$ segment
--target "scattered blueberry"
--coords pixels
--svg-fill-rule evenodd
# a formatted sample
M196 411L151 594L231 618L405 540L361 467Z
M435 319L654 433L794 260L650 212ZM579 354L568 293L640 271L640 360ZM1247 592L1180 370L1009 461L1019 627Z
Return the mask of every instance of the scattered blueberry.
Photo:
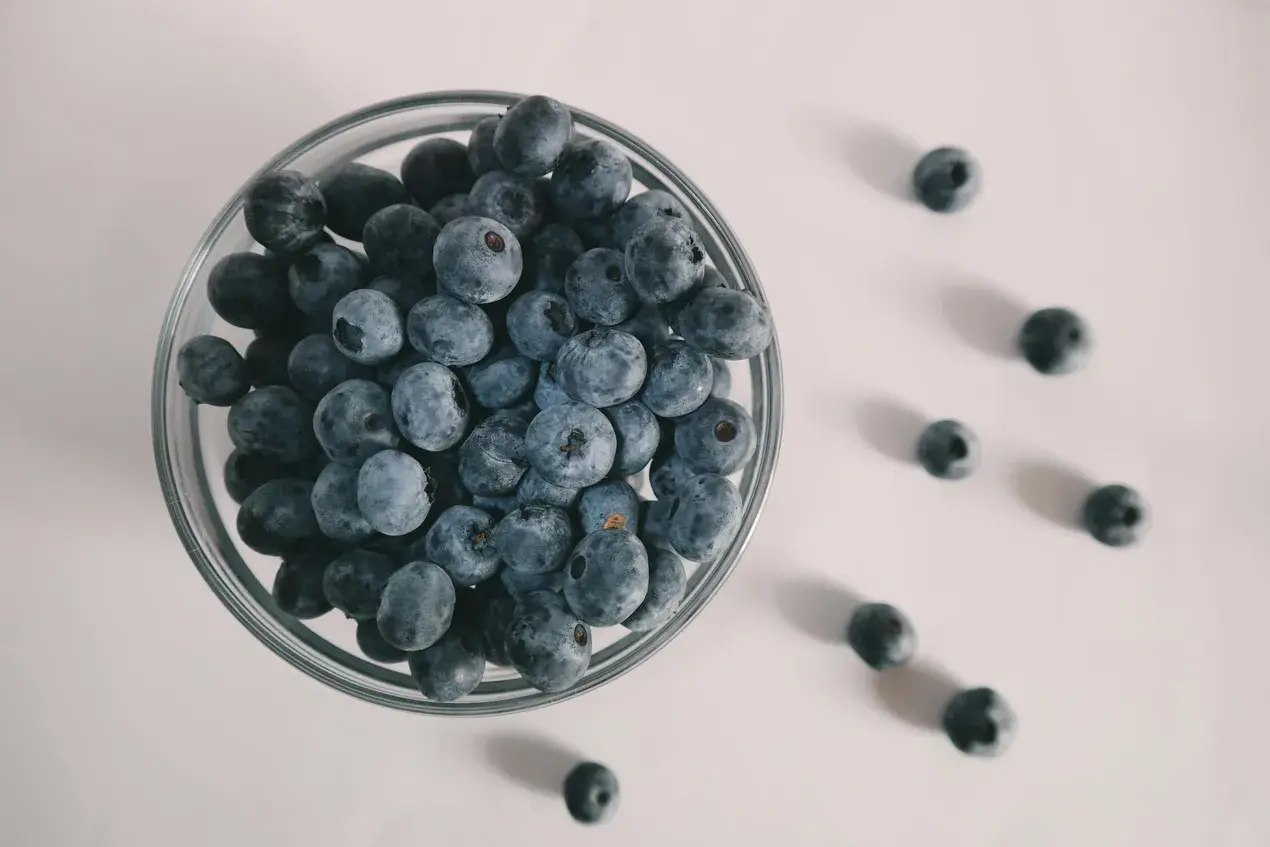
M375 619L385 584L397 568L391 559L383 554L368 550L356 549L336 557L329 564L324 575L323 590L326 597L331 604L351 618L358 620Z
M570 607L581 620L595 626L609 626L619 624L635 611L645 599L649 581L648 557L644 547L634 533L626 530L611 529L589 533L568 555L564 595Z
M555 363L551 363L540 363L538 371L538 376L533 395L534 402L541 409L547 409L573 400L559 385L555 378Z
M496 522L488 512L472 506L458 505L446 509L427 532L425 546L427 557L445 570L457 584L471 586L493 577L499 570L500 560L493 536Z
M288 367L289 356L297 342L296 338L288 335L262 334L249 344L243 356L249 381L255 387L276 386L290 386Z
M607 418L595 408L576 402L569 402L541 411L530 423L524 439L524 453L529 463L548 481L561 486L580 488L597 483L611 471L616 451L616 436Z
M268 386L248 393L232 405L228 415L229 436L235 447L251 452L266 454L286 462L297 462L311 456L317 449L311 422L313 414L312 407L289 388L281 386Z
M620 149L610 142L597 139L581 139L570 145L555 167L550 180L550 193L556 209L567 219L592 219L614 213L626 200L632 184L632 170L630 162Z
M442 229L434 249L434 264L439 285L448 292L464 302L475 304L491 303L507 296L518 283L522 269L521 249L517 237L503 224L485 217L464 217L451 222Z
M520 506L502 518L494 531L494 542L503 561L509 568L528 574L540 574L558 570L562 565L574 542L572 523L565 512L552 506Z
M320 190L327 207L326 224L335 234L353 240L362 240L364 228L373 215L388 207L409 204L411 199L404 186L396 176L379 169L354 161L341 167L320 182Z
M958 750L973 756L992 757L999 755L1008 747L1016 732L1017 720L1015 713L998 693L988 687L963 690L953 697L944 709L942 720L944 730Z
M620 797L620 791L616 777L609 769L600 764L587 762L577 765L569 772L564 783L564 795L567 808L574 819L582 823L592 824L606 821L616 812Z
M567 510L572 509L577 503L580 493L579 489L556 485L548 481L531 467L524 475L517 487L517 502L523 506L537 505L552 506Z
M386 663L394 663L405 661L407 657L407 652L388 643L380 632L376 619L359 620L356 627L356 639L359 647L365 655L375 661Z
M590 629L579 620L559 594L545 591L532 593L518 600L504 636L507 658L528 684L543 692L558 692L572 687L584 674L589 666L592 646Z
M369 377L369 370L357 364L341 353L329 333L309 335L297 342L291 350L287 360L287 373L290 383L298 393L315 402L319 401L337 385L351 379L363 379Z
M240 504L254 491L266 482L287 477L302 478L306 476L299 466L287 463L273 456L235 448L227 459L224 468L224 482L228 493L235 502Z
M613 329L633 335L642 343L646 350L651 349L669 340L672 336L671 330L664 316L656 306L645 304L629 319L614 326Z
M583 533L587 534L608 529L623 529L637 533L639 500L633 488L623 480L607 480L583 489L579 501L579 517Z
M263 329L276 325L286 317L293 304L288 291L286 265L274 258L246 252L228 254L217 262L208 274L207 296L215 312L228 323L242 328Z
M563 223L549 223L533 235L524 251L524 272L521 279L527 280L531 289L563 295L567 270L585 250L583 243L575 231Z
M455 588L446 572L432 562L416 561L405 565L391 574L385 583L375 617L384 640L400 649L409 651L422 650L436 643L445 633L450 626L456 602Z
M340 351L358 364L373 365L388 361L400 351L404 342L404 334L401 315L396 305L388 295L372 289L361 289L350 293L341 299L334 308L332 337Z
M596 328L574 336L562 346L556 360L556 381L574 399L601 409L626 402L636 395L643 384L647 373L647 357L643 346L634 336L615 330Z
M969 428L955 420L942 420L931 424L920 434L916 450L918 462L933 476L944 479L957 480L971 475L980 463L981 453L978 439Z
M341 298L362 286L367 274L360 255L340 245L323 243L319 244L294 259L288 272L290 295L297 307L306 314L329 315Z
M503 167L494 148L494 135L502 116L490 116L480 120L472 130L467 147L467 157L471 169L477 177Z
M501 222L518 239L528 239L543 224L548 208L548 201L541 187L533 180L503 171L492 171L478 178L468 197L470 214Z
M470 693L480 684L485 670L486 658L480 633L471 626L453 627L434 644L420 651L410 653L408 660L411 674L420 690L427 699L450 703Z
M433 249L442 225L431 214L409 203L401 203L380 209L367 220L359 236L373 268L380 274L399 275L419 279L430 273L433 268Z
M732 541L740 527L742 501L736 487L725 477L712 474L703 474L692 479L685 484L676 499L678 506L670 516L669 537L673 549L686 559L697 561L710 561L719 557Z
M635 232L646 223L655 218L674 218L691 225L690 217L687 209L672 195L662 189L652 189L628 199L614 215L612 219L612 240L616 248L623 251Z
M298 172L285 170L263 175L248 187L244 201L244 216L247 228L252 237L266 248L285 254L298 253L317 243L324 230L326 209L322 195L317 185Z
M181 346L177 358L178 383L193 402L219 406L229 406L246 394L250 387L246 363L233 345L221 338L209 335L200 335L192 338Z
M311 489L311 504L322 534L335 541L354 545L363 543L375 537L375 529L362 514L358 505L357 488L360 467L330 462L319 474Z
M553 361L560 348L576 331L577 321L565 298L548 292L531 290L519 296L512 304L507 314L506 325L511 340L521 355L540 362Z
M313 545L320 537L320 530L310 500L313 483L307 480L281 479L264 483L245 499L239 509L236 522L238 534L243 543L253 550L266 555L279 555Z
M422 299L410 312L407 319L407 332L410 343L417 350L441 364L451 367L458 367L477 363L489 353L493 346L494 328L488 316L479 307L447 295L440 294Z
M930 210L943 213L956 212L968 205L980 191L981 180L979 164L965 151L957 148L945 147L933 150L922 157L913 172L913 189L918 200Z
M916 650L916 637L911 623L900 611L891 605L879 603L867 603L856 608L851 617L847 629L847 641L852 648L867 665L875 670L881 670L903 666L911 660Z
M688 465L677 453L672 452L664 456L653 458L649 476L650 485L655 496L664 500L677 496L687 482L697 476L698 472Z
M392 536L405 535L421 526L431 506L427 473L417 460L403 452L383 449L366 460L359 471L357 487L357 499L360 510L370 524L382 534Z
M683 295L696 286L702 278L705 265L705 254L691 226L683 220L671 217L653 217L634 232L624 249L624 273L637 294L644 302L652 304L668 303Z
M686 465L699 473L732 474L750 461L754 454L757 442L756 428L750 415L743 407L731 400L715 397L710 397L696 410L675 423L675 449Z
M617 440L617 447L611 474L616 477L627 477L636 474L649 464L658 447L660 432L656 418L650 410L636 399L601 410L612 424Z
M729 362L720 358L711 356L713 382L711 392L712 396L723 398L727 398L731 391L732 383L732 375Z
M493 496L506 494L513 491L528 467L525 457L525 443L526 425L524 421L512 416L496 414L478 424L461 446L459 470L463 482L474 495Z
M443 198L431 207L429 213L439 226L443 227L452 221L461 217L470 216L470 206L468 194L464 193L449 195Z
M425 362L407 369L398 378L390 396L395 421L402 436L420 449L435 452L445 451L462 441L468 422L469 404L465 390L457 377L448 368L433 362Z
M322 586L325 570L331 558L329 554L319 551L307 551L284 558L276 573L272 588L272 597L280 610L296 619L313 619L331 610L332 606L325 596Z
M647 593L644 600L636 610L621 623L633 632L646 632L661 627L677 610L686 591L686 574L680 557L672 551L661 547L646 547L649 564L649 581Z
M1072 311L1061 308L1047 308L1035 312L1027 318L1020 331L1019 344L1025 358L1038 372L1048 375L1059 375L1071 373L1080 369L1088 359L1092 348L1092 337L1086 323Z
M570 266L565 276L565 293L572 308L581 319L604 326L620 324L633 316L639 307L639 299L634 290L624 278L622 254L615 250L596 248L580 255Z
M408 192L422 208L430 208L447 195L467 193L472 186L475 178L468 160L467 150L463 144L448 138L429 138L419 143L410 151L402 162L401 171L402 180Z
M767 306L749 293L727 288L715 288L700 290L679 314L678 329L686 341L711 355L727 360L744 360L762 353L772 341L774 330L771 313Z
M1148 527L1148 510L1143 498L1135 489L1122 485L1116 484L1099 487L1086 500L1083 510L1083 523L1089 533L1098 541L1111 547L1122 547L1132 545L1142 538Z
M647 378L640 396L644 405L660 417L680 417L696 410L707 400L713 387L713 367L709 356L680 340L671 340L653 349Z
M311 428L322 448L332 461L359 464L378 451L397 447L398 439L389 394L383 387L369 380L354 379L342 383L334 388L318 403L316 411L312 416Z
M494 149L504 168L524 177L537 177L554 170L564 154L572 135L572 117L567 107L555 100L544 96L534 95L523 99L509 109L495 127L493 142Z
M530 574L514 570L509 567L502 569L499 573L499 580L507 591L512 597L519 598L537 591L549 591L558 593L562 591L566 577L563 569L541 574Z
M470 393L475 402L488 409L504 409L515 405L530 396L537 379L537 364L519 353L512 344L502 344L481 361L464 369L463 374Z

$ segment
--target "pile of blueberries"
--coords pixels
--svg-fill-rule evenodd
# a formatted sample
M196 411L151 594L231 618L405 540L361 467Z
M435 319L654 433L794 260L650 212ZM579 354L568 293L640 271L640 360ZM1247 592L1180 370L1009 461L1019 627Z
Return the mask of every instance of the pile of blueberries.
M218 316L257 335L242 356L227 340L205 334L186 342L177 357L179 383L192 401L228 407L228 430L235 448L224 468L227 491L238 502L237 533L250 549L283 558L272 587L277 607L298 618L313 618L335 608L357 622L357 641L368 658L383 662L405 661L425 697L450 702L475 690L489 662L514 668L533 688L555 693L572 687L589 667L593 626L622 626L639 633L661 626L675 613L687 587L683 560L711 562L724 553L739 529L743 501L730 477L754 457L758 434L746 409L729 399L730 363L762 354L774 336L768 307L712 269L688 212L674 196L657 188L631 196L632 166L617 146L576 134L566 106L536 95L476 125L466 145L447 138L426 139L409 151L397 175L355 162L314 181L292 170L265 174L248 188L244 207L247 230L265 251L227 255L210 270L207 294ZM649 467L655 501L642 501L627 480ZM598 802L616 798L615 787L594 792Z

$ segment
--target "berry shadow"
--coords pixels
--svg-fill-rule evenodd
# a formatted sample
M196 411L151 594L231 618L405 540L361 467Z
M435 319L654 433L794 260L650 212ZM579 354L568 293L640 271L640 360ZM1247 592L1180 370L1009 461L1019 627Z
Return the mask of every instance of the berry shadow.
M951 330L962 342L988 356L1003 359L1017 359L1021 357L1018 346L1018 332L1029 312L1024 304L1009 294L987 284L974 282L959 282L945 285L939 289L938 298L941 315Z
M856 177L870 187L883 194L906 202L915 200L911 183L913 171L923 152L920 146L912 139L885 125L858 120L842 115L819 114L811 116L806 123L820 145L831 157L845 164Z
M872 675L873 690L879 704L891 715L908 724L926 730L937 730L941 728L943 710L952 697L964 687L944 669L926 660L919 659L903 667L889 669Z
M854 592L824 577L811 575L801 575L784 579L776 585L774 591L778 612L790 625L812 639L831 644L845 644L846 627L854 609L863 602L863 598Z
M929 422L926 416L901 401L887 397L873 397L857 403L852 410L856 427L862 439L879 452L897 461L905 463L917 463L916 443L923 430Z
M1058 526L1072 530L1081 530L1081 511L1085 500L1096 487L1096 483L1084 474L1070 467L1051 460L1038 459L1024 461L1015 466L1010 475L1011 486L1019 502L1032 513Z
M550 739L535 734L514 734L509 733L491 736L485 740L484 753L486 759L493 768L507 778L534 792L553 796L561 793L564 780L569 771L582 759L576 752Z

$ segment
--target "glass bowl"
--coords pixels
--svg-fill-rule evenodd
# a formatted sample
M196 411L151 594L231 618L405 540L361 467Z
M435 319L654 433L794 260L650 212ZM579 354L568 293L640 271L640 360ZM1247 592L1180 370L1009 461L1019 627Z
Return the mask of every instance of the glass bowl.
M223 322L214 314L205 295L206 275L218 259L231 252L256 249L241 217L245 186L229 200L200 240L182 274L166 315L158 345L152 388L152 425L157 469L173 523L196 568L228 609L261 641L290 664L331 687L371 702L413 712L449 715L493 715L528 710L579 696L629 671L664 647L700 612L738 563L760 515L777 460L782 422L781 365L775 338L766 353L747 363L733 363L733 399L750 409L759 435L755 458L736 480L743 497L743 522L733 544L717 562L690 564L688 588L679 611L661 629L636 635L618 627L595 631L595 650L589 670L576 686L562 693L541 693L524 684L513 671L491 665L477 691L454 703L425 700L407 673L360 657L351 624L336 612L302 622L278 610L269 592L278 561L243 547L233 530L237 507L224 488L222 468L232 447L226 431L226 409L192 404L177 385L176 352L190 337L209 332L230 339L241 351L252 336ZM386 102L347 115L314 131L275 156L256 174L287 168L316 176L356 159L395 172L410 146L431 135L463 138L482 117L500 114L522 95L477 91L428 93ZM606 139L621 148L631 161L637 186L667 190L687 207L712 262L730 284L766 300L757 275L733 232L703 193L665 157L626 130L583 111L572 110L578 135Z

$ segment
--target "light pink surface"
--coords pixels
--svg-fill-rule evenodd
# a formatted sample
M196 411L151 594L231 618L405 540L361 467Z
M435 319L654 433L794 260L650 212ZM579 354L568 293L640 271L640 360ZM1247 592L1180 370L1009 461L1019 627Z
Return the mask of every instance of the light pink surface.
M4 492L0 634L0 843L16 845L534 845L765 844L878 846L1263 845L1270 842L1267 645L1270 641L1270 398L1266 374L1270 271L1270 6L1259 0L1140 0L709 3L564 0L509 3L8 1L0 12L0 472ZM648 665L581 701L515 718L456 722L392 713L340 696L285 666L235 623L195 575L168 522L151 466L148 387L155 335L178 271L211 216L254 167L307 130L355 107L413 91L461 87L545 91L629 127L671 157L713 198L747 246L774 303L787 371L787 436L768 511L735 578L685 635ZM1021 715L1017 745L999 762L970 761L912 723L929 693L894 678L883 687L844 647L819 640L838 626L837 590L896 602L915 620L926 658L965 682L998 686ZM556 754L519 752L527 737L546 738L614 766L626 793L617 820L599 832L572 825L558 800L528 790L505 771L557 774ZM1067 304L1088 317L1099 343L1090 368L1067 380L1042 379L997 352L1022 309ZM1110 551L1046 518L1072 498L1078 477L1138 485L1155 511L1153 534L1139 550ZM966 215L940 219L890 194L918 148L963 143L983 161L987 191ZM887 456L916 415L957 416L975 427L987 450L983 471L964 484L942 485Z

